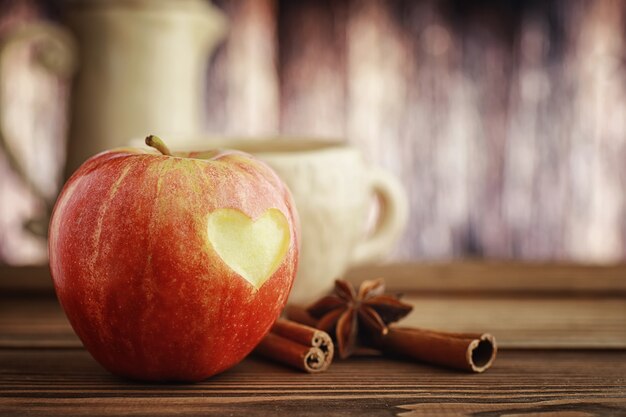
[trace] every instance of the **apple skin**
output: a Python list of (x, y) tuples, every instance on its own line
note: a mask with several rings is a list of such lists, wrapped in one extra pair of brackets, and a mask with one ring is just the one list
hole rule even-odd
[[(243, 359), (263, 338), (284, 307), (297, 270), (299, 243), (297, 214), (289, 190), (267, 165), (242, 152), (222, 151), (185, 155), (197, 158), (176, 157), (159, 154), (155, 151), (129, 148), (103, 152), (86, 161), (66, 183), (54, 208), (49, 231), (50, 268), (57, 296), (73, 328), (87, 349), (102, 366), (114, 374), (133, 379), (153, 381), (199, 381), (232, 367)], [(290, 225), (289, 247), (277, 270), (257, 289), (225, 264), (208, 242), (206, 219), (209, 213), (218, 208), (236, 208), (255, 220), (271, 207), (280, 210)]]

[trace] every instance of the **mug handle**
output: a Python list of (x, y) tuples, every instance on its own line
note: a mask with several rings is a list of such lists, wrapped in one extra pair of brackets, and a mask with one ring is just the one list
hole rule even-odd
[(372, 234), (357, 244), (352, 255), (351, 265), (357, 265), (370, 263), (379, 260), (390, 251), (404, 230), (408, 220), (409, 208), (407, 195), (401, 183), (391, 174), (379, 168), (373, 168), (369, 173), (369, 185), (374, 194), (378, 196), (381, 203), (379, 216), (376, 227)]
[[(38, 45), (34, 55), (35, 62), (45, 70), (62, 79), (69, 79), (75, 72), (77, 65), (77, 46), (74, 38), (69, 31), (57, 25), (44, 22), (38, 22), (24, 25), (3, 36), (0, 42), (0, 69), (5, 67), (4, 62), (9, 58), (11, 50), (21, 47), (32, 42)], [(46, 204), (46, 208), (49, 213), (53, 203), (44, 191), (40, 189), (29, 175), (27, 170), (19, 159), (13, 154), (6, 134), (4, 108), (0, 102), (0, 147), (11, 169), (19, 176), (26, 186), (35, 196)], [(26, 226), (35, 234), (44, 235), (47, 228), (47, 219), (42, 219), (46, 224), (38, 226), (31, 221)], [(6, 96), (0, 89), (0, 98)]]

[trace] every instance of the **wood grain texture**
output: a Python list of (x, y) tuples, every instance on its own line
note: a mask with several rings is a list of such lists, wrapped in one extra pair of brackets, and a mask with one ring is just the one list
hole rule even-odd
[(338, 361), (325, 373), (313, 375), (303, 374), (250, 357), (233, 369), (196, 385), (140, 384), (119, 379), (107, 373), (82, 349), (0, 349), (0, 414), (13, 416), (136, 415), (293, 415), (358, 416), (403, 415), (469, 415), (478, 411), (490, 416), (533, 413), (552, 417), (579, 415), (626, 415), (626, 352), (502, 352), (493, 368), (484, 374), (469, 375), (414, 363), (371, 357)]
[(626, 298), (607, 298), (603, 299), (578, 297), (574, 298), (494, 297), (468, 296), (423, 296), (408, 294), (403, 300), (415, 306), (413, 310), (401, 325), (455, 332), (489, 332), (496, 337), (500, 348), (565, 348), (626, 349)]
[[(378, 416), (382, 415), (423, 416), (488, 416), (521, 415), (555, 417), (626, 415), (626, 350), (501, 350), (492, 368), (483, 374), (466, 374), (417, 363), (375, 356), (356, 357), (345, 361), (336, 360), (326, 373), (304, 374), (259, 358), (248, 358), (231, 370), (198, 384), (146, 384), (123, 380), (109, 374), (82, 348), (54, 298), (45, 295), (5, 297), (0, 297), (0, 416), (70, 416), (149, 415), (213, 416), (234, 415), (266, 416), (271, 415)], [(420, 321), (431, 316), (446, 316), (445, 310), (458, 310), (466, 324), (481, 324), (471, 319), (475, 301), (464, 298), (441, 300), (425, 298), (415, 301)], [(503, 323), (518, 323), (507, 317), (497, 317)], [(559, 336), (567, 337), (573, 332), (565, 330)], [(492, 306), (484, 313), (499, 311)]]
[(347, 279), (355, 283), (359, 283), (364, 280), (384, 277), (389, 290), (409, 292), (462, 292), (524, 294), (544, 295), (548, 294), (564, 296), (577, 294), (590, 295), (611, 295), (617, 297), (626, 295), (626, 264), (604, 265), (589, 265), (560, 263), (533, 263), (509, 261), (505, 262), (465, 261), (455, 262), (419, 262), (372, 265), (354, 268), (347, 272)]
[[(389, 293), (403, 293), (406, 301), (414, 305), (414, 311), (403, 321), (405, 325), (456, 332), (490, 332), (496, 336), (499, 346), (506, 348), (567, 348), (626, 349), (626, 265), (596, 266), (541, 264), (528, 264), (509, 262), (456, 262), (452, 263), (425, 263), (395, 264), (357, 268), (348, 273), (349, 280), (357, 284), (366, 279), (385, 278)], [(75, 336), (52, 294), (51, 282), (47, 268), (31, 268), (13, 269), (0, 267), (0, 291), (18, 296), (21, 290), (21, 298), (4, 298), (0, 304), (0, 347), (31, 347), (35, 346), (78, 347), (81, 343)], [(25, 292), (38, 293), (39, 298), (24, 298)]]
[[(388, 290), (399, 292), (428, 292), (451, 293), (457, 292), (502, 293), (520, 293), (540, 295), (597, 294), (620, 296), (626, 294), (626, 264), (604, 265), (590, 265), (567, 263), (536, 263), (509, 261), (504, 262), (488, 261), (455, 261), (451, 262), (416, 262), (394, 263), (351, 268), (346, 274), (346, 278), (357, 285), (364, 280), (384, 277)], [(0, 292), (38, 292), (51, 294), (53, 290), (48, 266), (15, 267), (0, 265)]]
[[(448, 292), (408, 291), (400, 286), (397, 291), (404, 291), (404, 300), (415, 306), (412, 313), (403, 321), (402, 325), (456, 332), (488, 332), (495, 335), (501, 348), (563, 348), (626, 349), (626, 298), (622, 294), (610, 295), (577, 294), (573, 296), (559, 296), (557, 292), (542, 294), (470, 292), (456, 291)], [(10, 298), (6, 297), (0, 299), (0, 347), (24, 348), (43, 347), (80, 347), (81, 343), (75, 336), (55, 298), (48, 295), (27, 298), (23, 295)], [(388, 286), (391, 292), (395, 291), (394, 286)]]
[(238, 0), (234, 1), (222, 1), (221, 5), (229, 17), (229, 34), (210, 69), (207, 78), (209, 93), (207, 97), (208, 102), (206, 118), (213, 129), (217, 130), (219, 117), (223, 118), (219, 127), (219, 133), (233, 135), (274, 134), (278, 133), (279, 117), (279, 92), (278, 75), (276, 71), (277, 50), (276, 39), (276, 6), (274, 0)]
[(352, 269), (347, 275), (350, 281), (357, 284), (366, 279), (385, 278), (389, 292), (404, 293), (404, 300), (414, 306), (413, 312), (404, 320), (405, 325), (456, 332), (490, 332), (496, 336), (499, 346), (506, 348), (626, 348), (626, 265), (607, 266), (502, 262), (476, 262), (466, 261), (450, 263), (419, 263), (370, 266)]
[(625, 78), (615, 65), (624, 57), (624, 3), (617, 1), (550, 1), (535, 5), (524, 3), (348, 0), (336, 2), (279, 2), (279, 37), (282, 131), (344, 136), (370, 160), (399, 176), (408, 190), (412, 216), (404, 237), (394, 255), (396, 259), (443, 259), (468, 255), (499, 259), (613, 261), (624, 259), (626, 206), (622, 157), (626, 148), (624, 123), (613, 116), (626, 110)]
[[(211, 61), (207, 74), (205, 126), (212, 135), (273, 134), (341, 137), (360, 149), (367, 159), (400, 177), (408, 191), (412, 211), (407, 231), (393, 254), (395, 260), (438, 259), (477, 256), (493, 259), (558, 260), (612, 262), (626, 258), (626, 123), (626, 80), (622, 66), (625, 52), (626, 3), (614, 0), (553, 0), (541, 2), (510, 2), (329, 0), (216, 0), (231, 21), (230, 34)], [(46, 191), (55, 194), (62, 153), (67, 87), (35, 71), (25, 49), (6, 64), (7, 97), (2, 98), (11, 113), (7, 120), (21, 155)], [(26, 191), (0, 156), (0, 259), (20, 265), (44, 259), (46, 247), (23, 230), (21, 223), (42, 211), (34, 194)], [(58, 9), (54, 1), (24, 1), (0, 2), (0, 37), (17, 24), (42, 19), (42, 8)]]
[(48, 296), (38, 297), (26, 297), (21, 296), (9, 298), (5, 297), (0, 298), (0, 348), (8, 347), (21, 348), (39, 348), (43, 347), (54, 348), (82, 348), (82, 343), (75, 334), (56, 299)]

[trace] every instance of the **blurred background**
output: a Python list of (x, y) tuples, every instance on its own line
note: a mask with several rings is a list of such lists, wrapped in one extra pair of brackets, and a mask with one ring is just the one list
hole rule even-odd
[[(439, 260), (473, 258), (612, 263), (626, 260), (626, 2), (616, 0), (484, 1), (336, 0), (221, 0), (213, 3), (228, 17), (228, 31), (206, 62), (202, 124), (204, 132), (220, 135), (293, 135), (340, 138), (359, 148), (369, 162), (378, 164), (399, 177), (409, 193), (411, 209), (409, 227), (392, 256), (394, 260)], [(13, 49), (2, 59), (0, 85), (1, 126), (10, 142), (11, 156), (0, 150), (0, 264), (17, 265), (46, 264), (45, 242), (31, 222), (47, 210), (45, 200), (56, 195), (62, 182), (70, 112), (71, 82), (41, 70), (32, 61), (38, 45)], [(33, 22), (63, 22), (65, 2), (40, 0), (0, 1), (0, 42), (13, 30)], [(16, 173), (14, 158), (32, 180), (28, 182)]]

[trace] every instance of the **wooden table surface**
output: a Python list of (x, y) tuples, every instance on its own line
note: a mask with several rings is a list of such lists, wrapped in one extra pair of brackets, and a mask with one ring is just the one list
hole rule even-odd
[(4, 349), (0, 350), (0, 414), (4, 416), (137, 415), (252, 415), (271, 416), (279, 414), (290, 415), (377, 415), (427, 416), (440, 415), (542, 415), (551, 416), (626, 415), (626, 352), (603, 352), (554, 351), (543, 352), (504, 351), (491, 371), (478, 375), (469, 375), (411, 363), (379, 358), (360, 358), (336, 362), (328, 372), (316, 375), (303, 374), (254, 358), (247, 359), (233, 369), (199, 384), (189, 385), (159, 385), (128, 382), (108, 374), (82, 349)]
[(364, 357), (334, 362), (328, 372), (316, 375), (305, 374), (256, 358), (248, 358), (233, 369), (199, 384), (149, 384), (126, 381), (110, 375), (98, 365), (80, 345), (65, 320), (55, 300), (50, 297), (0, 298), (0, 416), (147, 415), (322, 415), (326, 416), (371, 415), (434, 416), (440, 415), (515, 416), (559, 416), (626, 415), (626, 350), (502, 350), (492, 369), (483, 374), (467, 374), (409, 362), (377, 357)]
[(248, 358), (235, 368), (197, 385), (142, 384), (119, 379), (107, 373), (83, 349), (54, 298), (46, 268), (24, 269), (0, 269), (0, 342), (0, 416), (143, 415), (307, 415), (500, 416), (561, 416), (626, 415), (626, 266), (595, 267), (462, 262), (450, 264), (396, 265), (355, 270), (347, 277), (354, 281), (381, 276), (387, 277), (388, 290), (402, 293), (416, 308), (405, 321), (410, 325), (457, 331), (493, 331), (502, 346), (493, 368), (480, 375), (467, 374), (410, 362), (377, 357), (364, 357), (334, 362), (329, 371), (318, 375), (305, 374), (256, 358)]

